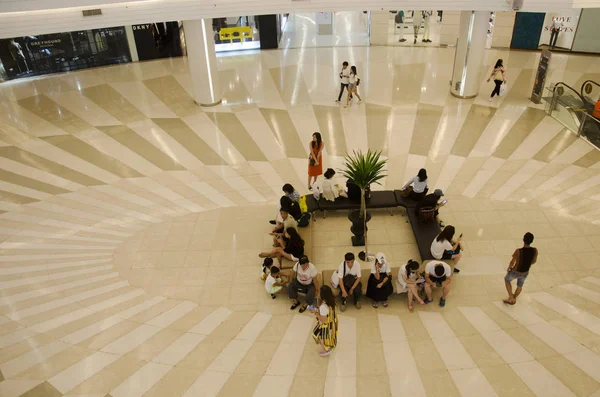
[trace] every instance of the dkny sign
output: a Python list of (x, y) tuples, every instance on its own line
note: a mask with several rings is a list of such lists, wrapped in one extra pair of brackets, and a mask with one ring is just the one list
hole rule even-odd
[(137, 30), (150, 30), (151, 28), (151, 24), (144, 24), (140, 25), (132, 25), (132, 30), (136, 31)]

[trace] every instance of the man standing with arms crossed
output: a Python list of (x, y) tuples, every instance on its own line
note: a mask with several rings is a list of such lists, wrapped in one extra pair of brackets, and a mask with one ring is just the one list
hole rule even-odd
[[(346, 61), (343, 62), (343, 67), (339, 75), (339, 76), (341, 80), (340, 90), (338, 98), (335, 103), (340, 103), (344, 90), (344, 89), (348, 90), (350, 71), (349, 67), (349, 63)], [(350, 100), (352, 100), (352, 95), (350, 95)]]
[[(530, 246), (534, 239), (533, 234), (528, 232), (523, 237), (524, 246), (514, 251), (510, 264), (509, 264), (505, 278), (505, 285), (508, 292), (508, 299), (503, 300), (503, 302), (511, 305), (515, 304), (517, 298), (521, 292), (531, 266), (536, 263), (538, 255), (538, 249)], [(517, 288), (513, 295), (511, 282), (516, 279), (517, 281)]]

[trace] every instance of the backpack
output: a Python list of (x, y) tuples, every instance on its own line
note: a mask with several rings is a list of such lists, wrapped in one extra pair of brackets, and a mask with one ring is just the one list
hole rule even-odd
[(298, 221), (298, 227), (307, 227), (310, 223), (311, 218), (311, 214), (307, 212), (304, 212), (300, 217)]
[(402, 11), (398, 11), (395, 17), (395, 23), (398, 24), (402, 24), (403, 22), (404, 16), (404, 12)]

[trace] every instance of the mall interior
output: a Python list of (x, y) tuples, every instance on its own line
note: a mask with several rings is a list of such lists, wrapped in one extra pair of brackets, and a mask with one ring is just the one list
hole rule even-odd
[[(253, 2), (166, 0), (0, 1), (0, 397), (385, 397), (600, 397), (600, 22), (600, 0), (580, 0), (348, 1), (257, 0)], [(360, 198), (349, 197), (365, 174), (351, 171), (351, 159), (371, 150), (383, 165), (365, 193), (367, 231)], [(453, 225), (456, 237), (439, 240)], [(419, 202), (431, 198), (438, 204), (421, 208)], [(329, 180), (321, 174), (330, 168), (337, 173)], [(449, 244), (439, 255), (434, 246)]]

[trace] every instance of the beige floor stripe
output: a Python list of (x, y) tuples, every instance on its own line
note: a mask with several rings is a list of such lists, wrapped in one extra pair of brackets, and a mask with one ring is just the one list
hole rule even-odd
[(59, 105), (48, 97), (44, 95), (39, 95), (26, 98), (18, 101), (20, 105), (45, 120), (53, 124), (59, 128), (71, 134), (80, 132), (90, 128), (90, 125), (65, 108)]

